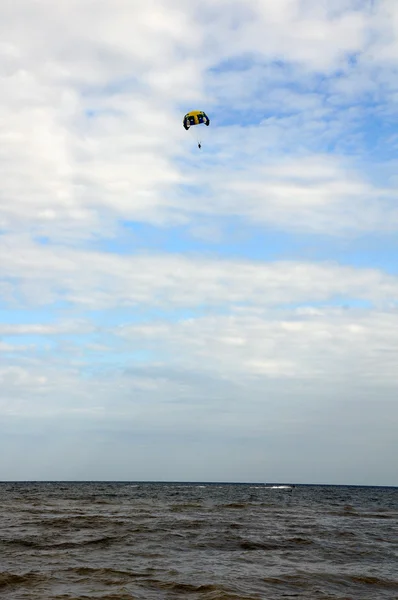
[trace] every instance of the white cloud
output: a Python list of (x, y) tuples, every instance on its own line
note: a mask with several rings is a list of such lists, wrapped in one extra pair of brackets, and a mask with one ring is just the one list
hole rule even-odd
[[(4, 54), (1, 134), (3, 141), (2, 170), (1, 227), (21, 228), (60, 238), (116, 235), (118, 218), (138, 219), (155, 223), (182, 223), (195, 215), (196, 209), (177, 193), (178, 186), (190, 181), (194, 169), (183, 172), (174, 159), (191, 147), (181, 126), (182, 104), (206, 100), (207, 69), (225, 59), (249, 52), (262, 63), (278, 59), (295, 63), (307, 72), (344, 67), (343, 54), (365, 50), (365, 34), (370, 22), (366, 13), (355, 2), (339, 3), (330, 15), (330, 6), (287, 1), (236, 3), (229, 5), (204, 2), (153, 1), (143, 5), (124, 2), (51, 3), (44, 0), (34, 5), (21, 3), (2, 18)], [(380, 218), (384, 207), (378, 196), (395, 193), (371, 187), (353, 168), (350, 173), (336, 172), (337, 183), (322, 181), (315, 191), (337, 208), (320, 214), (318, 209), (286, 215), (284, 201), (279, 216), (273, 219), (275, 204), (287, 194), (295, 206), (311, 189), (289, 185), (290, 172), (298, 163), (304, 174), (309, 159), (294, 158), (285, 162), (276, 191), (272, 172), (255, 173), (265, 165), (259, 150), (275, 153), (281, 143), (294, 149), (299, 138), (307, 152), (326, 131), (322, 116), (331, 110), (317, 93), (296, 93), (273, 89), (264, 99), (268, 107), (279, 110), (287, 101), (301, 119), (266, 120), (266, 128), (245, 129), (244, 133), (229, 127), (215, 134), (215, 145), (230, 149), (221, 153), (221, 168), (208, 162), (207, 175), (213, 183), (207, 209), (216, 215), (237, 214), (274, 224), (311, 231), (310, 222), (322, 232), (331, 230), (369, 229), (369, 224), (359, 218), (363, 213), (360, 197), (374, 197), (369, 218), (380, 230), (388, 220)], [(217, 196), (232, 160), (246, 169), (257, 191), (244, 201), (252, 206), (246, 211), (243, 201), (227, 202)], [(241, 104), (240, 88), (253, 108), (252, 95), (246, 95), (255, 82), (268, 76), (256, 67), (243, 87), (239, 71), (232, 75), (229, 105)], [(385, 21), (381, 8), (377, 39), (381, 39)], [(396, 229), (396, 214), (389, 208), (389, 224)], [(263, 196), (274, 198), (269, 210), (263, 208)], [(297, 83), (307, 75), (301, 70), (294, 73)], [(350, 200), (354, 200), (348, 215), (342, 204)], [(210, 90), (216, 104), (221, 90)], [(352, 177), (358, 183), (355, 191), (348, 183)], [(337, 118), (334, 137), (340, 133)], [(24, 23), (29, 17), (30, 26), (27, 32)], [(309, 160), (316, 165), (317, 155)]]
[(235, 37), (240, 51), (252, 49), (254, 44), (257, 51), (270, 58), (288, 60), (305, 64), (308, 68), (323, 71), (335, 68), (343, 60), (346, 53), (355, 52), (362, 48), (366, 22), (363, 12), (347, 10), (331, 18), (325, 4), (319, 3), (318, 6), (311, 3), (305, 11), (301, 10), (301, 1), (282, 0), (281, 2), (254, 2), (256, 19), (247, 27), (242, 42), (239, 34)]
[[(397, 316), (395, 312), (383, 313), (349, 310), (304, 310), (297, 311), (249, 313), (243, 310), (231, 315), (187, 320), (174, 325), (166, 323), (119, 328), (116, 332), (125, 339), (129, 348), (152, 348), (159, 358), (140, 365), (128, 360), (123, 371), (112, 367), (112, 354), (119, 351), (115, 344), (103, 363), (105, 368), (95, 365), (91, 376), (87, 376), (78, 364), (71, 365), (71, 355), (64, 354), (64, 367), (45, 360), (31, 360), (29, 365), (0, 368), (2, 428), (1, 444), (23, 437), (32, 457), (40, 457), (39, 446), (31, 440), (32, 433), (50, 443), (53, 450), (51, 464), (39, 459), (33, 470), (36, 477), (58, 477), (69, 468), (71, 474), (80, 473), (74, 453), (82, 452), (88, 465), (80, 476), (100, 476), (91, 464), (102, 455), (104, 446), (113, 448), (102, 471), (102, 477), (116, 478), (112, 460), (123, 466), (118, 477), (166, 478), (195, 479), (205, 447), (216, 457), (202, 479), (235, 479), (238, 473), (249, 472), (252, 480), (272, 479), (301, 481), (368, 482), (370, 474), (353, 460), (352, 448), (374, 466), (371, 477), (373, 483), (395, 482), (382, 452), (395, 456), (397, 413), (396, 392)], [(139, 466), (116, 458), (126, 452), (142, 456), (142, 444), (148, 447), (146, 470), (141, 472)], [(15, 445), (13, 477), (28, 473)], [(240, 449), (240, 470), (231, 469), (228, 458)], [(176, 468), (159, 471), (155, 467), (174, 456)], [(180, 444), (184, 444), (185, 469), (178, 458)], [(344, 458), (345, 469), (336, 469), (336, 460)], [(60, 459), (66, 450), (69, 456), (68, 465)], [(322, 456), (322, 470), (313, 454)], [(12, 473), (6, 463), (2, 473)], [(296, 461), (306, 466), (297, 470)], [(217, 443), (225, 452), (216, 452)]]
[(252, 315), (246, 309), (226, 316), (211, 316), (183, 321), (177, 324), (141, 325), (121, 328), (121, 334), (134, 342), (141, 341), (144, 345), (167, 356), (166, 362), (174, 362), (181, 367), (214, 372), (218, 376), (237, 381), (255, 376), (280, 380), (292, 379), (312, 381), (314, 386), (348, 385), (352, 380), (362, 383), (366, 382), (383, 386), (398, 385), (395, 357), (398, 350), (398, 315), (396, 311), (383, 313), (366, 310), (329, 309), (319, 310), (292, 310), (259, 312)]
[[(83, 478), (95, 471), (99, 454), (107, 461), (100, 439), (111, 440), (126, 474), (129, 468), (120, 457), (132, 454), (131, 434), (207, 440), (221, 461), (219, 473), (232, 473), (228, 457), (244, 439), (240, 473), (260, 473), (270, 453), (280, 458), (279, 473), (286, 473), (296, 449), (280, 454), (281, 439), (289, 447), (289, 435), (320, 441), (323, 434), (329, 441), (323, 457), (336, 456), (327, 425), (342, 426), (341, 448), (349, 448), (351, 431), (368, 459), (367, 440), (375, 431), (390, 444), (396, 416), (396, 377), (398, 277), (376, 269), (347, 267), (331, 261), (230, 259), (213, 255), (184, 255), (184, 241), (172, 239), (177, 228), (221, 247), (223, 227), (231, 218), (249, 239), (254, 225), (266, 232), (350, 237), (397, 232), (398, 224), (393, 120), (397, 99), (395, 77), (398, 53), (398, 7), (393, 0), (373, 4), (355, 0), (245, 0), (147, 0), (21, 1), (0, 9), (0, 178), (0, 404), (4, 422), (2, 456), (20, 456), (8, 437), (34, 431), (51, 441), (59, 467), (73, 444), (71, 473), (75, 473), (84, 450), (78, 436), (83, 430), (92, 445)], [(204, 106), (212, 118), (201, 154), (181, 126), (182, 115), (191, 108)], [(148, 238), (139, 252), (123, 221), (151, 224), (176, 251), (166, 253)], [(154, 474), (161, 455), (185, 471), (190, 458), (200, 473), (195, 444), (178, 463), (178, 443), (164, 454), (156, 445), (146, 450)], [(301, 464), (311, 464), (314, 446), (302, 443)], [(55, 467), (37, 450), (46, 477)], [(383, 472), (387, 481), (393, 471), (390, 462)], [(15, 471), (26, 477), (22, 458)], [(126, 244), (124, 256), (117, 251), (121, 238)], [(69, 445), (62, 424), (75, 437)], [(338, 398), (347, 405), (344, 422)], [(381, 118), (387, 129), (377, 135)], [(342, 309), (342, 305), (366, 307)]]
[(91, 332), (94, 329), (84, 321), (64, 321), (64, 322), (53, 324), (0, 324), (0, 336), (41, 335), (49, 336), (62, 334), (87, 333)]
[[(239, 303), (268, 306), (290, 303), (327, 301), (336, 296), (366, 300), (381, 305), (387, 305), (398, 301), (398, 278), (373, 269), (356, 269), (331, 263), (322, 264), (288, 261), (267, 263), (240, 260), (193, 258), (180, 255), (140, 255), (122, 256), (115, 254), (78, 250), (57, 246), (41, 246), (19, 236), (3, 236), (0, 240), (0, 259), (3, 277), (7, 278), (16, 298), (24, 305), (50, 304), (60, 300), (76, 305), (95, 309), (138, 305), (172, 307), (184, 307), (232, 305)], [(7, 286), (5, 300), (12, 293)]]
[(243, 216), (254, 222), (302, 232), (342, 235), (382, 231), (396, 231), (398, 224), (398, 213), (396, 205), (397, 189), (384, 189), (376, 187), (362, 177), (346, 162), (344, 167), (341, 160), (319, 156), (282, 159), (276, 161), (271, 158), (267, 165), (255, 160), (230, 174), (224, 166), (218, 174), (209, 174), (209, 185), (212, 193), (199, 201), (196, 211), (226, 215)]

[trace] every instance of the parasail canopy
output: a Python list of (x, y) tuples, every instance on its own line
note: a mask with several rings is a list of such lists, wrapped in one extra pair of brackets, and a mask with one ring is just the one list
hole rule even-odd
[(188, 113), (184, 116), (183, 123), (184, 128), (187, 130), (192, 126), (203, 124), (209, 127), (210, 120), (204, 111), (199, 111), (195, 110)]

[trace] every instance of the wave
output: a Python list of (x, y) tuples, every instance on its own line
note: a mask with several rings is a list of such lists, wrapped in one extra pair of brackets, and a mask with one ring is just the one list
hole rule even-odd
[(266, 489), (287, 489), (292, 490), (293, 488), (293, 486), (285, 485), (276, 485), (272, 486), (266, 486)]
[(0, 575), (0, 588), (2, 590), (14, 587), (28, 587), (37, 585), (37, 584), (47, 580), (47, 577), (33, 572), (22, 574), (18, 574), (7, 572), (2, 572)]

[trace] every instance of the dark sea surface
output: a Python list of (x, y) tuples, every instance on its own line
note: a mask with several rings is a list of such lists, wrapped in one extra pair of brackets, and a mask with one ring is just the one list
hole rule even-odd
[(367, 600), (398, 599), (398, 488), (380, 488), (297, 486), (293, 489), (269, 485), (130, 483), (0, 483), (0, 597), (8, 600), (37, 599), (89, 599), (128, 600), (137, 599), (234, 600), (298, 598), (303, 599), (350, 599)]

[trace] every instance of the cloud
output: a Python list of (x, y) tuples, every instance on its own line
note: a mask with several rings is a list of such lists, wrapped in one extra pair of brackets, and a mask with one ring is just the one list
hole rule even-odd
[(243, 303), (253, 305), (268, 306), (310, 301), (314, 302), (327, 301), (334, 297), (362, 299), (382, 305), (396, 302), (398, 297), (398, 278), (373, 269), (356, 269), (331, 263), (320, 264), (285, 261), (267, 263), (183, 256), (175, 254), (121, 256), (117, 254), (78, 250), (59, 246), (35, 244), (18, 236), (3, 237), (0, 241), (0, 257), (3, 267), (2, 272), (9, 285), (6, 289), (8, 298), (11, 289), (21, 305), (50, 304), (61, 300), (70, 304), (95, 309), (138, 305), (172, 307), (186, 307), (232, 305)]
[(320, 382), (324, 385), (348, 384), (350, 377), (362, 385), (365, 381), (382, 386), (398, 385), (394, 359), (398, 342), (396, 334), (397, 318), (396, 310), (389, 313), (365, 310), (334, 309), (330, 308), (256, 312), (244, 310), (225, 316), (211, 316), (183, 321), (177, 324), (164, 323), (121, 327), (121, 333), (137, 344), (137, 339), (155, 352), (165, 356), (166, 363), (175, 361), (186, 368), (213, 372), (218, 376), (237, 381), (255, 376), (264, 377), (264, 386), (268, 379), (292, 379), (312, 381), (315, 387)]
[[(395, 2), (284, 0), (209, 1), (155, 0), (135, 4), (125, 0), (21, 1), (0, 13), (1, 84), (0, 117), (0, 395), (2, 456), (8, 457), (0, 477), (78, 477), (263, 478), (265, 465), (274, 479), (287, 478), (354, 481), (395, 482), (396, 377), (398, 281), (393, 239), (398, 228), (395, 131), (398, 10)], [(203, 150), (196, 149), (195, 131), (185, 132), (180, 124), (184, 113), (195, 107), (208, 111), (212, 126), (203, 129)], [(19, 447), (23, 435), (33, 462), (27, 469)], [(145, 466), (137, 459), (132, 470), (124, 457), (148, 456)], [(355, 464), (353, 445), (365, 457), (363, 467)], [(50, 460), (40, 439), (54, 449)], [(311, 260), (304, 260), (306, 247), (312, 247)]]
[[(182, 223), (195, 218), (196, 205), (188, 206), (185, 197), (178, 194), (178, 187), (192, 181), (192, 165), (187, 174), (174, 159), (190, 147), (181, 125), (181, 104), (200, 99), (208, 102), (207, 71), (229, 58), (249, 53), (258, 58), (243, 72), (220, 68), (214, 77), (220, 86), (208, 88), (217, 105), (225, 88), (225, 76), (232, 81), (221, 110), (240, 108), (242, 91), (251, 110), (260, 85), (260, 104), (269, 114), (264, 127), (245, 128), (244, 134), (232, 124), (216, 134), (216, 147), (242, 147), (247, 155), (232, 153), (250, 179), (257, 181), (261, 197), (273, 195), (273, 172), (255, 173), (264, 165), (259, 151), (270, 153), (288, 147), (293, 158), (285, 161), (274, 203), (266, 213), (256, 191), (249, 201), (265, 222), (273, 224), (274, 204), (285, 188), (293, 204), (299, 204), (303, 194), (309, 195), (311, 189), (289, 186), (290, 173), (300, 161), (302, 171), (320, 161), (316, 155), (301, 160), (294, 149), (317, 147), (322, 134), (330, 144), (331, 135), (323, 118), (334, 114), (333, 136), (336, 140), (343, 130), (325, 91), (309, 93), (309, 86), (316, 86), (311, 73), (344, 66), (345, 55), (362, 50), (369, 19), (356, 3), (341, 3), (330, 16), (325, 6), (318, 8), (297, 2), (233, 4), (227, 12), (223, 3), (191, 3), (189, 9), (178, 2), (150, 2), (144, 11), (121, 1), (110, 4), (93, 1), (83, 7), (73, 3), (61, 3), (56, 7), (44, 0), (24, 13), (13, 13), (3, 20), (5, 55), (3, 109), (3, 144), (2, 171), (2, 228), (34, 228), (39, 234), (65, 238), (116, 235), (119, 218), (162, 223)], [(395, 192), (374, 189), (352, 169), (351, 173), (335, 173), (337, 186), (321, 180), (318, 192), (340, 206), (315, 220), (318, 228), (327, 233), (326, 220), (335, 220), (334, 231), (353, 227), (363, 211), (359, 198), (374, 198), (372, 212), (381, 213), (384, 207), (378, 196), (388, 194), (394, 203)], [(240, 207), (219, 198), (230, 158), (225, 152), (206, 168), (212, 184), (208, 198), (209, 210), (217, 216), (231, 212), (253, 219)], [(305, 231), (310, 226), (305, 209), (301, 218), (286, 216)], [(32, 32), (40, 30), (42, 35), (26, 34), (21, 15), (29, 15)], [(355, 198), (348, 221), (341, 204), (350, 201), (354, 192)], [(354, 178), (358, 188), (351, 191), (345, 177)], [(272, 66), (276, 60), (283, 60), (290, 70)], [(387, 220), (396, 228), (396, 214), (390, 209), (392, 218)], [(383, 220), (376, 213), (377, 226), (383, 228)], [(276, 223), (286, 225), (281, 214)], [(292, 78), (299, 89), (291, 90)], [(293, 112), (283, 117), (284, 107)], [(339, 169), (337, 160), (329, 169)], [(253, 154), (261, 159), (253, 164)], [(202, 190), (198, 180), (194, 189)]]
[(259, 164), (255, 159), (247, 166), (244, 160), (240, 169), (231, 174), (227, 174), (225, 167), (214, 178), (210, 174), (209, 181), (210, 193), (198, 203), (197, 212), (203, 212), (243, 217), (253, 222), (260, 222), (265, 225), (309, 233), (321, 233), (325, 235), (358, 235), (365, 232), (388, 231), (395, 231), (398, 224), (398, 214), (396, 208), (396, 190), (392, 188), (377, 188), (359, 176), (355, 169), (349, 167), (349, 162), (342, 166), (341, 161), (318, 156), (294, 158), (279, 159), (276, 165), (272, 157), (267, 165)]
[[(231, 36), (231, 44), (241, 52), (252, 51), (254, 47), (258, 53), (273, 59), (278, 59), (305, 64), (307, 68), (324, 71), (336, 67), (344, 58), (346, 54), (357, 51), (363, 44), (366, 22), (366, 18), (363, 12), (350, 9), (354, 3), (347, 4), (345, 10), (339, 10), (337, 5), (332, 12), (323, 4), (317, 6), (312, 3), (306, 5), (298, 1), (283, 0), (277, 4), (270, 2), (255, 2), (248, 3), (252, 9), (252, 19), (242, 31), (236, 30)], [(266, 30), (268, 35), (263, 35)]]
[(83, 322), (69, 322), (66, 321), (52, 325), (44, 324), (0, 324), (0, 336), (41, 335), (51, 335), (82, 333), (87, 333), (87, 323)]

